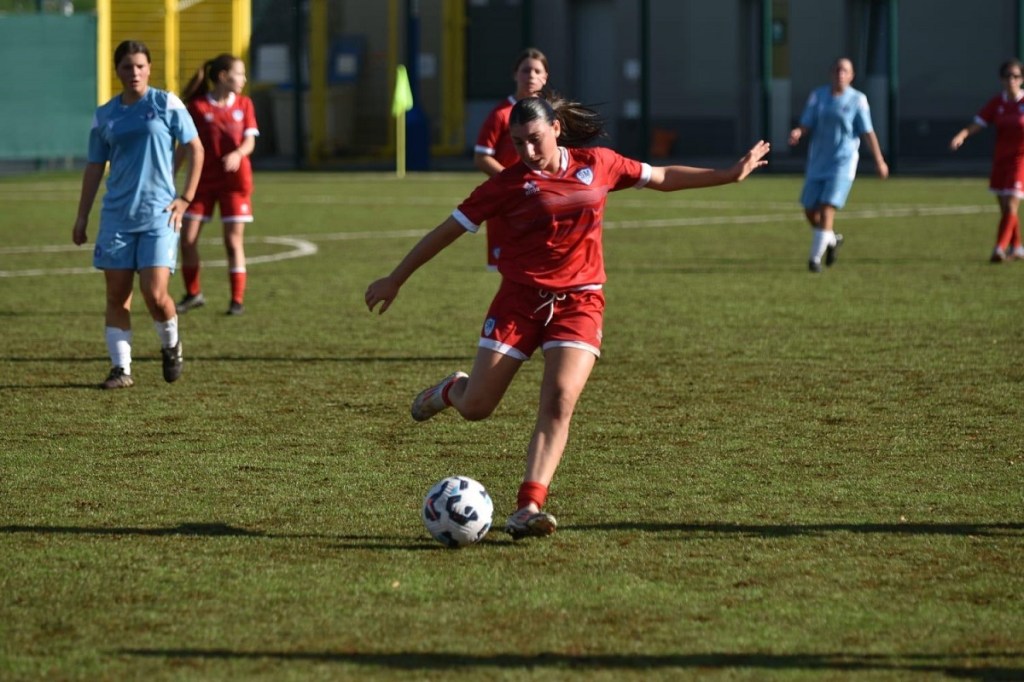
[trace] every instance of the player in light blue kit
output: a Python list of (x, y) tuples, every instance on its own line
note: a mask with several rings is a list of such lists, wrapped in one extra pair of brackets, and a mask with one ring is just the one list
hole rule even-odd
[(852, 62), (848, 58), (838, 58), (831, 66), (831, 84), (819, 87), (811, 93), (797, 127), (790, 132), (789, 144), (794, 147), (810, 132), (810, 143), (807, 159), (805, 182), (800, 200), (812, 229), (812, 239), (808, 264), (810, 272), (820, 273), (823, 256), (828, 267), (835, 263), (837, 248), (843, 244), (843, 236), (834, 232), (835, 213), (844, 206), (856, 174), (861, 139), (865, 140), (873, 156), (878, 175), (883, 179), (888, 177), (889, 171), (873, 129), (868, 102), (865, 94), (849, 86), (855, 76)]
[[(77, 217), (72, 236), (75, 245), (86, 243), (88, 218), (108, 162), (110, 167), (93, 257), (93, 266), (104, 271), (106, 284), (105, 337), (113, 368), (101, 388), (127, 388), (133, 385), (131, 373), (131, 307), (135, 272), (139, 273), (140, 288), (161, 343), (163, 378), (170, 383), (180, 378), (183, 362), (175, 304), (168, 291), (168, 282), (176, 264), (180, 228), (184, 214), (198, 187), (204, 153), (194, 124), (182, 101), (172, 93), (149, 87), (150, 53), (143, 43), (124, 40), (114, 51), (114, 65), (124, 91), (97, 109), (93, 119)], [(176, 196), (173, 171), (173, 155), (176, 143), (187, 146), (188, 168), (183, 194)]]

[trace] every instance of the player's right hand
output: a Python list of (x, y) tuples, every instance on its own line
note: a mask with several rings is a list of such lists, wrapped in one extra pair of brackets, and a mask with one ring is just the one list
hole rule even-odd
[(382, 303), (378, 314), (383, 314), (389, 307), (398, 294), (399, 286), (391, 277), (385, 277), (372, 282), (368, 287), (365, 294), (365, 301), (368, 309), (372, 312), (377, 304)]
[(75, 222), (72, 233), (72, 240), (75, 245), (83, 245), (87, 240), (87, 219), (78, 218)]

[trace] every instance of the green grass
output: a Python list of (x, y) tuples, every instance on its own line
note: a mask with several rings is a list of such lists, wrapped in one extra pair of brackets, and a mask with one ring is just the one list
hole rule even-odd
[[(366, 312), (362, 292), (476, 185), (477, 175), (259, 174), (256, 221), (247, 232), (249, 257), (269, 257), (294, 248), (265, 238), (290, 237), (317, 245), (316, 255), (251, 264), (246, 316), (226, 318), (227, 276), (222, 266), (203, 271), (208, 306), (181, 318), (187, 374), (173, 386), (161, 381), (156, 338), (140, 298), (135, 301), (135, 388), (113, 393), (95, 389), (109, 367), (102, 335), (103, 286), (100, 274), (64, 274), (91, 265), (91, 250), (37, 249), (69, 245), (80, 179), (72, 174), (0, 180), (0, 275), (0, 300), (0, 679), (444, 680), (835, 679), (1024, 679), (1024, 498), (1022, 444), (1024, 264), (988, 265), (997, 216), (982, 179), (860, 178), (837, 226), (847, 237), (838, 265), (817, 277), (806, 272), (807, 231), (798, 206), (799, 177), (761, 175), (739, 186), (671, 194), (626, 191), (610, 197), (605, 242), (609, 278), (604, 353), (581, 400), (565, 459), (552, 487), (549, 508), (562, 525), (551, 539), (513, 543), (498, 531), (465, 551), (447, 551), (427, 537), (418, 517), (422, 496), (436, 479), (455, 473), (479, 478), (495, 497), (498, 524), (511, 512), (534, 416), (542, 358), (527, 363), (493, 418), (472, 424), (446, 413), (423, 425), (408, 419), (408, 404), (418, 390), (457, 368), (469, 368), (482, 318), (498, 279), (483, 269), (483, 237), (465, 237), (414, 277), (384, 317)], [(209, 261), (224, 259), (214, 224), (203, 247)]]

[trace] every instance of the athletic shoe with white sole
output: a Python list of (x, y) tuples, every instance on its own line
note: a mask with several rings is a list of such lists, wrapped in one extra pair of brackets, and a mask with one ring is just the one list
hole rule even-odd
[(411, 415), (415, 421), (426, 421), (449, 406), (444, 400), (444, 392), (459, 379), (469, 377), (466, 373), (458, 371), (446, 377), (439, 383), (420, 392), (413, 401), (411, 408)]
[(124, 367), (112, 367), (105, 381), (99, 386), (104, 389), (116, 389), (132, 387), (134, 382), (131, 376), (125, 373)]
[(176, 305), (176, 310), (179, 314), (189, 312), (187, 311), (201, 307), (205, 304), (205, 297), (201, 292), (194, 295), (186, 294)]
[(506, 522), (505, 530), (515, 541), (525, 537), (545, 537), (553, 534), (557, 527), (557, 522), (554, 516), (542, 511), (534, 511), (529, 507), (523, 507), (509, 517)]
[(170, 383), (175, 381), (182, 375), (183, 363), (182, 345), (180, 339), (174, 347), (161, 348), (162, 364), (163, 376), (166, 382)]
[(825, 257), (825, 265), (830, 267), (836, 262), (838, 249), (844, 244), (844, 235), (836, 233), (835, 236), (835, 243), (832, 245), (826, 248)]

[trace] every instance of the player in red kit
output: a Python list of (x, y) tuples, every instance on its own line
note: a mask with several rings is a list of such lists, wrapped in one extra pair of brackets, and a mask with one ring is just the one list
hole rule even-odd
[(252, 101), (241, 93), (246, 83), (245, 62), (231, 55), (223, 54), (203, 64), (185, 88), (184, 97), (206, 151), (205, 161), (199, 189), (185, 216), (186, 220), (182, 230), (182, 271), (186, 292), (177, 305), (178, 312), (183, 313), (206, 304), (200, 281), (200, 258), (198, 243), (203, 223), (211, 220), (215, 207), (219, 205), (228, 263), (231, 299), (227, 313), (233, 315), (242, 314), (247, 277), (243, 237), (245, 224), (253, 220), (251, 200), (253, 186), (250, 159), (259, 133)]
[[(505, 168), (518, 162), (519, 158), (508, 131), (509, 115), (514, 104), (525, 97), (540, 95), (548, 80), (548, 64), (546, 56), (536, 48), (528, 48), (519, 55), (513, 70), (513, 79), (516, 84), (516, 92), (498, 104), (490, 113), (482, 125), (474, 149), (474, 164), (482, 172), (489, 176), (495, 175)], [(485, 233), (487, 246), (487, 267), (491, 270), (497, 270), (497, 260), (502, 249), (494, 237), (504, 229), (502, 216), (496, 216), (488, 220)]]
[(974, 121), (957, 133), (951, 141), (950, 146), (954, 151), (960, 148), (968, 137), (990, 126), (995, 128), (996, 139), (989, 188), (996, 195), (1001, 214), (995, 247), (990, 259), (994, 264), (1010, 259), (1024, 259), (1018, 214), (1019, 203), (1024, 194), (1024, 90), (1021, 85), (1024, 78), (1024, 66), (1021, 61), (1014, 59), (1002, 64), (999, 71), (1003, 84), (1003, 90), (985, 104), (975, 117)]
[(622, 156), (607, 148), (577, 148), (604, 134), (601, 122), (594, 111), (564, 100), (532, 97), (519, 100), (510, 113), (510, 133), (521, 161), (482, 183), (449, 217), (417, 243), (390, 274), (369, 284), (364, 300), (371, 311), (380, 303), (380, 314), (388, 310), (411, 275), (466, 232), (476, 232), (481, 223), (501, 214), (505, 219), (506, 231), (498, 235), (503, 249), (497, 265), (503, 279), (484, 320), (475, 361), (470, 373), (456, 372), (421, 392), (412, 403), (412, 417), (423, 422), (451, 405), (465, 420), (483, 420), (495, 410), (523, 362), (539, 347), (545, 360), (537, 419), (527, 452), (525, 475), (517, 495), (517, 509), (506, 521), (506, 531), (514, 538), (551, 535), (556, 529), (556, 518), (543, 510), (550, 484), (566, 446), (571, 418), (579, 397), (600, 354), (604, 300), (602, 289), (605, 279), (602, 243), (602, 218), (608, 193), (631, 187), (672, 191), (738, 182), (763, 165), (770, 146), (761, 140), (732, 168), (719, 170), (681, 166), (654, 167)]

